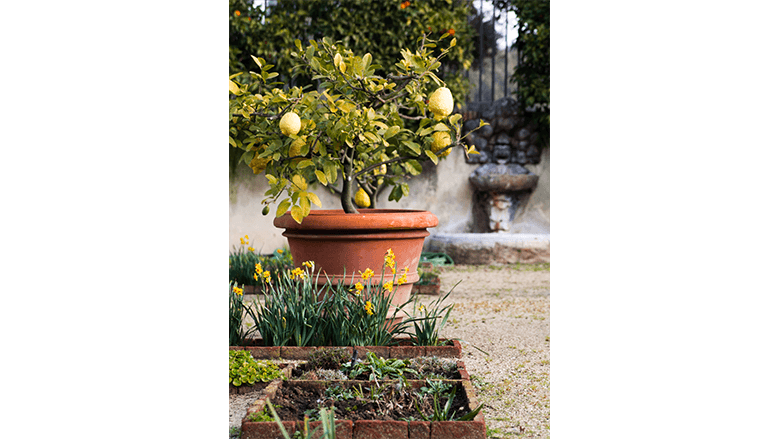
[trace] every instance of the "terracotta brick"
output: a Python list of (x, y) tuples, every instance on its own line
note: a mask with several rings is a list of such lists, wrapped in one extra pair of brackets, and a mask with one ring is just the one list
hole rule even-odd
[[(278, 425), (274, 422), (245, 422), (242, 422), (241, 431), (242, 429), (241, 438), (244, 439), (283, 439), (284, 437)], [(283, 421), (282, 423), (285, 429), (290, 436), (295, 432), (295, 421)]]
[(431, 423), (427, 421), (409, 421), (408, 427), (409, 439), (436, 439), (431, 437)]
[(385, 358), (389, 358), (389, 353), (390, 349), (386, 346), (354, 346), (355, 350), (357, 350), (357, 354), (358, 358), (362, 359), (366, 359), (366, 355), (369, 351), (374, 353), (378, 357)]
[(392, 358), (400, 358), (398, 359), (412, 358), (425, 356), (425, 346), (390, 346), (389, 351), (389, 357)]
[[(352, 439), (353, 435), (353, 421), (347, 420), (336, 420), (336, 439)], [(322, 421), (309, 421), (309, 431), (312, 431), (319, 427)], [(297, 431), (304, 432), (304, 421), (297, 421), (296, 426)], [(320, 437), (321, 431), (315, 436), (316, 437)]]
[(454, 346), (426, 346), (426, 356), (434, 356), (448, 358), (458, 358), (458, 353)]
[(408, 422), (400, 421), (360, 420), (353, 423), (353, 439), (408, 439)]
[(280, 346), (272, 346), (270, 347), (247, 347), (246, 349), (250, 351), (251, 355), (256, 359), (276, 359), (280, 358)]
[(470, 375), (466, 369), (465, 364), (461, 359), (457, 363), (457, 368), (462, 380), (468, 380), (470, 379)]
[(314, 347), (303, 347), (287, 346), (280, 347), (280, 356), (285, 359), (298, 360), (307, 360), (309, 356), (316, 348)]
[(484, 422), (468, 421), (442, 421), (431, 423), (431, 438), (473, 439), (486, 439), (486, 428)]

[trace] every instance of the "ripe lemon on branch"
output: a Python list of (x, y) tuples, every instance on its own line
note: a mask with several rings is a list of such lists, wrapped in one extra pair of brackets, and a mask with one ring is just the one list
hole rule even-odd
[(451, 153), (451, 148), (441, 153), (438, 152), (449, 146), (452, 142), (449, 133), (444, 131), (440, 131), (433, 134), (433, 141), (431, 147), (431, 151), (435, 153), (440, 157), (445, 157)]
[(359, 188), (355, 196), (355, 202), (357, 206), (362, 208), (366, 208), (370, 206), (370, 199), (367, 193), (363, 188)]
[(288, 112), (282, 116), (279, 125), (281, 131), (285, 136), (289, 136), (297, 134), (300, 130), (301, 126), (301, 122), (299, 117), (296, 113), (292, 112)]
[(445, 87), (440, 87), (430, 95), (428, 108), (434, 115), (436, 120), (440, 120), (452, 113), (454, 106), (453, 98), (450, 90)]

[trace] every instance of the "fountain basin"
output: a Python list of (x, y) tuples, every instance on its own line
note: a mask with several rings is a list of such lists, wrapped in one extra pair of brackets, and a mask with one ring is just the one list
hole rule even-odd
[(518, 164), (505, 164), (487, 163), (474, 170), (468, 178), (478, 191), (491, 192), (515, 192), (534, 188), (538, 181), (539, 177)]

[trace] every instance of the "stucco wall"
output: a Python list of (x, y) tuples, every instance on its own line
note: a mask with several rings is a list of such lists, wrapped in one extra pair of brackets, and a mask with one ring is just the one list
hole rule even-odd
[[(433, 212), (439, 219), (439, 226), (429, 230), (432, 234), (471, 232), (473, 217), (472, 207), (474, 191), (467, 177), (478, 165), (466, 164), (462, 151), (454, 151), (450, 156), (440, 162), (438, 166), (426, 165), (424, 173), (409, 181), (411, 195), (398, 202), (388, 202), (386, 191), (378, 202), (378, 208), (397, 208), (427, 210)], [(269, 253), (278, 248), (286, 246), (286, 239), (281, 235), (282, 231), (272, 225), (277, 205), (272, 205), (268, 216), (262, 215), (264, 193), (269, 187), (263, 175), (254, 175), (246, 165), (239, 163), (236, 173), (230, 178), (230, 211), (229, 250), (240, 244), (240, 238), (247, 235), (254, 247), (264, 253)], [(523, 212), (515, 217), (510, 231), (517, 233), (549, 233), (549, 148), (544, 148), (540, 164), (525, 167), (540, 177), (536, 188), (532, 193)], [(315, 190), (325, 209), (340, 209), (339, 198), (318, 185)]]

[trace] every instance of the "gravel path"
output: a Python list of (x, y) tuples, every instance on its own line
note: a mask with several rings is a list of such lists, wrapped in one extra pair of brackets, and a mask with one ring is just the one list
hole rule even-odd
[[(550, 277), (549, 264), (535, 265), (487, 266), (459, 266), (445, 267), (441, 276), (443, 294), (455, 287), (446, 302), (455, 304), (448, 323), (440, 334), (446, 338), (457, 338), (463, 341), (463, 360), (477, 390), (479, 401), (485, 404), (483, 409), (487, 425), (488, 438), (549, 438), (550, 412)], [(256, 399), (256, 395), (230, 396), (230, 427), (239, 426), (247, 406)], [(424, 304), (434, 300), (437, 296), (420, 296)]]

